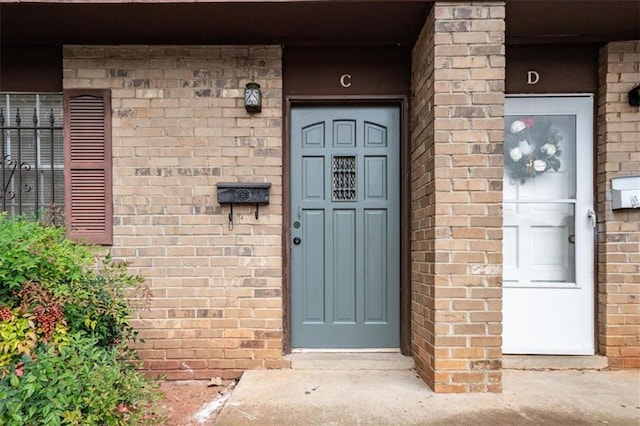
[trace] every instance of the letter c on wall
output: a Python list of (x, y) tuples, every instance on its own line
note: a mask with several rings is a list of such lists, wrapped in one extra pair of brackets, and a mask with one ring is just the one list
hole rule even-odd
[(350, 83), (351, 77), (351, 75), (349, 74), (343, 74), (340, 78), (340, 82), (341, 86), (347, 88), (351, 86), (351, 81)]

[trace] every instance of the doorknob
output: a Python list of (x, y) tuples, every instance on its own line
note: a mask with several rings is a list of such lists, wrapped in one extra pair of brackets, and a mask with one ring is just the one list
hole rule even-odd
[(301, 239), (299, 237), (295, 237), (293, 240), (294, 245), (299, 245), (301, 243)]

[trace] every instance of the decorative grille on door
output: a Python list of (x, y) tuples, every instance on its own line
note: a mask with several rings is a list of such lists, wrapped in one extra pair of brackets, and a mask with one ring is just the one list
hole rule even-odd
[(333, 201), (357, 201), (356, 182), (356, 156), (334, 156), (332, 159), (332, 186)]

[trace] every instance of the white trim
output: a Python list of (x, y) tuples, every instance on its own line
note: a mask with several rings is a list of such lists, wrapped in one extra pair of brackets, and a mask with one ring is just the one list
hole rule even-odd
[(573, 199), (564, 199), (542, 200), (531, 200), (527, 199), (523, 200), (511, 199), (507, 199), (503, 200), (504, 203), (525, 204), (575, 204), (577, 200)]
[(585, 92), (586, 93), (559, 93), (537, 94), (510, 94), (504, 96), (507, 98), (565, 98), (588, 97), (594, 98), (594, 94)]

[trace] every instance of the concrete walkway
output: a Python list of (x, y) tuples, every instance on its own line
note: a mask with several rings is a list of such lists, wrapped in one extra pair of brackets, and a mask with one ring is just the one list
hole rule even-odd
[(372, 365), (383, 369), (328, 369), (331, 363), (327, 362), (289, 370), (255, 370), (246, 372), (217, 420), (215, 425), (413, 425), (584, 425), (640, 425), (640, 374), (639, 370), (613, 371), (577, 370), (546, 371), (503, 370), (503, 394), (435, 394), (405, 365), (394, 370), (385, 369), (385, 365), (379, 363)]

